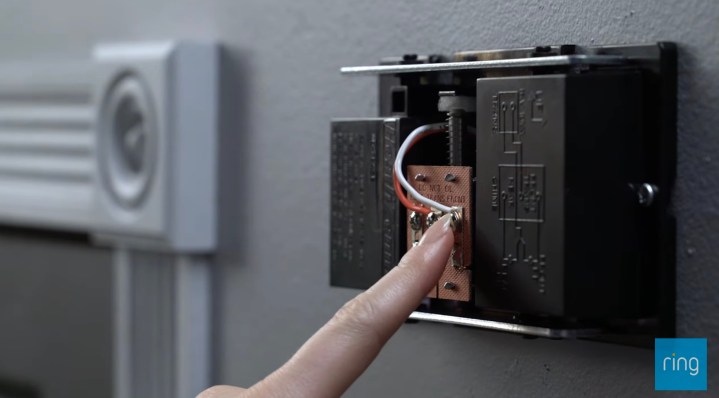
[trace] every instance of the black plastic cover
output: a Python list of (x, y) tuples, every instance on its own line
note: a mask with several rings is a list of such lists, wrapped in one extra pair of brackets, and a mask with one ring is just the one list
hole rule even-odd
[(475, 302), (478, 307), (539, 315), (587, 318), (640, 316), (649, 310), (641, 307), (642, 279), (654, 280), (642, 274), (646, 260), (640, 235), (644, 232), (640, 223), (642, 209), (638, 203), (635, 184), (645, 181), (641, 146), (642, 94), (641, 75), (635, 71), (611, 71), (586, 74), (565, 74), (481, 79), (477, 80), (477, 140), (476, 229), (479, 258), (475, 283)]
[(406, 220), (394, 192), (392, 176), (394, 159), (399, 146), (415, 125), (407, 118), (366, 118), (362, 119), (344, 119), (332, 121), (331, 130), (331, 198), (330, 283), (334, 286), (357, 288), (368, 288), (384, 274), (397, 264), (403, 252)]

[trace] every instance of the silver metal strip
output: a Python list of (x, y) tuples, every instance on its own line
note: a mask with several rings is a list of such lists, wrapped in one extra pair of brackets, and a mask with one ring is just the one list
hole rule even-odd
[(113, 252), (113, 349), (114, 362), (113, 371), (113, 398), (132, 398), (132, 392), (132, 299), (131, 262), (129, 250), (118, 249)]
[(623, 56), (607, 55), (591, 55), (582, 54), (578, 55), (565, 55), (527, 58), (501, 59), (496, 60), (453, 62), (424, 64), (383, 65), (369, 66), (358, 66), (342, 67), (340, 70), (342, 74), (365, 75), (444, 71), (477, 69), (495, 69), (529, 67), (556, 66), (587, 65), (620, 65), (626, 63), (627, 59)]
[(589, 337), (598, 335), (601, 331), (600, 329), (557, 329), (525, 325), (494, 321), (468, 318), (420, 312), (415, 311), (410, 315), (409, 319), (453, 324), (457, 325), (475, 327), (486, 329), (540, 337), (555, 338), (562, 338), (567, 339), (572, 338)]

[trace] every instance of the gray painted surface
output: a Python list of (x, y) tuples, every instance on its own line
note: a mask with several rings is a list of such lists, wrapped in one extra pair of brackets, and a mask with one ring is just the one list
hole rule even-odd
[[(719, 137), (714, 133), (719, 121), (719, 77), (719, 3), (711, 1), (504, 1), (392, 1), (231, 1), (127, 1), (106, 5), (90, 0), (76, 0), (57, 5), (53, 2), (5, 2), (0, 11), (0, 48), (5, 59), (56, 59), (60, 57), (86, 57), (93, 43), (102, 41), (159, 39), (171, 37), (216, 38), (226, 44), (223, 116), (223, 172), (226, 183), (222, 191), (223, 242), (216, 279), (216, 382), (248, 386), (279, 365), (354, 292), (328, 287), (328, 212), (329, 118), (341, 116), (371, 116), (376, 110), (376, 79), (340, 77), (338, 66), (374, 63), (379, 57), (410, 52), (444, 52), (566, 42), (606, 44), (671, 40), (680, 43), (678, 184), (674, 195), (678, 224), (678, 331), (681, 336), (710, 337), (710, 391), (719, 389), (719, 320), (718, 269), (719, 210), (716, 196), (719, 183)], [(653, 351), (590, 342), (525, 340), (518, 337), (442, 325), (416, 324), (403, 327), (368, 371), (348, 392), (348, 396), (637, 396), (653, 393)], [(3, 280), (21, 280), (30, 268), (41, 279), (55, 259), (25, 261), (35, 255), (16, 249), (46, 250), (54, 242), (1, 240), (0, 253), (10, 253), (11, 266), (4, 266)], [(107, 267), (109, 258), (73, 245), (62, 252), (79, 267), (95, 270), (96, 283), (108, 287), (108, 272), (91, 266)], [(47, 304), (24, 296), (18, 283), (5, 283), (10, 292), (4, 292), (24, 311), (48, 311)], [(105, 381), (108, 348), (81, 365)], [(83, 340), (110, 333), (106, 326), (75, 329)], [(44, 344), (52, 335), (28, 333), (26, 344)], [(70, 295), (62, 285), (48, 288), (48, 298)], [(93, 300), (108, 303), (108, 293), (97, 288)], [(29, 331), (48, 321), (32, 318), (24, 326)], [(45, 355), (56, 360), (65, 351), (48, 348)], [(63, 384), (61, 372), (51, 383)], [(19, 365), (12, 371), (30, 372)], [(80, 290), (74, 300), (84, 301)]]

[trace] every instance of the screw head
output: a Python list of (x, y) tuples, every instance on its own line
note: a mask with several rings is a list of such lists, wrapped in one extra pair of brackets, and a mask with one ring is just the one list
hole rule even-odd
[(414, 180), (419, 181), (423, 181), (427, 178), (426, 177), (425, 175), (420, 173), (421, 174), (417, 174), (414, 176)]
[(646, 183), (642, 183), (639, 187), (637, 191), (639, 204), (645, 207), (650, 206), (653, 202), (659, 189), (655, 185)]
[(462, 218), (462, 209), (463, 208), (455, 206), (451, 208), (450, 215), (451, 216), (450, 223), (451, 228), (455, 231), (460, 231), (462, 226), (463, 221)]
[(449, 182), (453, 182), (456, 181), (456, 176), (454, 174), (450, 173), (449, 173), (445, 175), (445, 181)]
[(457, 288), (456, 284), (452, 282), (446, 282), (443, 284), (443, 288), (449, 290), (453, 290)]
[(439, 218), (438, 214), (434, 212), (432, 212), (427, 215), (426, 220), (427, 227), (431, 227)]
[(412, 230), (419, 231), (421, 228), (421, 216), (420, 214), (416, 212), (412, 212), (410, 215), (410, 226)]

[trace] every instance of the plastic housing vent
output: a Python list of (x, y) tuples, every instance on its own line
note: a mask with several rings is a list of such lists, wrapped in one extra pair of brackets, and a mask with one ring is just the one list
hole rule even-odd
[(93, 166), (94, 160), (93, 105), (91, 101), (92, 84), (89, 63), (36, 67), (22, 65), (2, 67), (0, 75), (0, 222), (13, 225), (47, 226), (71, 230), (83, 230), (92, 224)]

